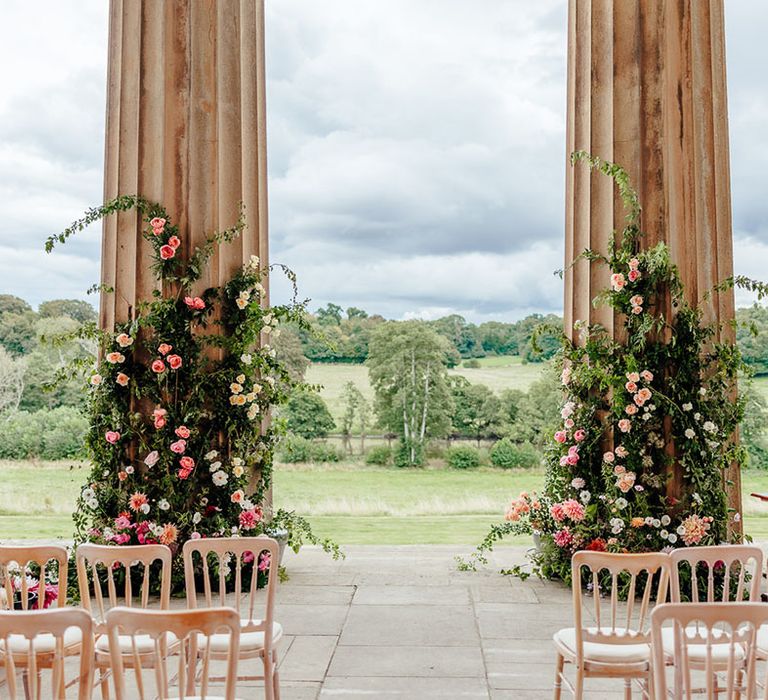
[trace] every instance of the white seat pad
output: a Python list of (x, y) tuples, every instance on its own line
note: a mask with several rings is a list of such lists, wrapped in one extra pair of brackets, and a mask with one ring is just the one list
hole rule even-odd
[[(726, 635), (722, 630), (714, 630), (714, 639), (723, 639), (723, 643), (716, 643), (711, 646), (713, 664), (727, 663), (730, 655), (730, 644)], [(705, 643), (686, 644), (687, 653), (689, 661), (695, 663), (705, 663), (707, 654), (707, 647)], [(674, 659), (675, 646), (674, 637), (674, 628), (665, 626), (662, 630), (662, 641), (665, 655)], [(742, 645), (736, 644), (733, 657), (737, 660), (743, 660), (745, 655)], [(686, 634), (690, 637), (695, 635), (694, 630), (686, 630)], [(768, 641), (768, 636), (764, 637)]]
[[(154, 640), (150, 635), (144, 634), (138, 634), (134, 636), (128, 635), (118, 635), (118, 640), (121, 654), (128, 655), (133, 653), (133, 647), (132, 640), (135, 640), (137, 652), (141, 654), (155, 652)], [(97, 652), (109, 653), (110, 649), (109, 637), (105, 634), (97, 638), (95, 646)], [(177, 640), (176, 636), (171, 633), (166, 633), (166, 641), (169, 646), (175, 643)]]
[[(644, 643), (632, 644), (620, 644), (584, 642), (583, 647), (585, 660), (589, 662), (609, 664), (628, 664), (650, 662), (650, 646)], [(552, 639), (569, 649), (575, 656), (576, 652), (576, 628), (566, 628), (559, 630)], [(596, 632), (596, 627), (589, 631)]]
[[(55, 651), (56, 638), (53, 634), (47, 633), (42, 633), (37, 635), (33, 639), (33, 648), (36, 653), (50, 653)], [(11, 652), (14, 655), (27, 653), (29, 646), (29, 640), (22, 635), (14, 634), (9, 635), (9, 644)], [(82, 637), (80, 628), (71, 627), (65, 630), (63, 637), (65, 648), (75, 647), (81, 643)], [(0, 641), (0, 653), (5, 652), (5, 645), (4, 641)]]
[[(208, 637), (201, 634), (198, 638), (198, 643), (201, 648), (205, 648), (210, 638), (210, 644), (211, 651), (215, 653), (228, 651), (229, 647), (229, 635), (225, 633), (220, 634), (215, 634)], [(251, 651), (264, 648), (264, 633), (260, 631), (253, 632), (242, 632), (240, 636), (240, 651)], [(283, 632), (282, 626), (277, 622), (273, 622), (272, 631), (272, 641), (274, 645), (281, 639)], [(242, 620), (241, 623), (244, 627), (249, 624), (259, 624), (261, 620)]]

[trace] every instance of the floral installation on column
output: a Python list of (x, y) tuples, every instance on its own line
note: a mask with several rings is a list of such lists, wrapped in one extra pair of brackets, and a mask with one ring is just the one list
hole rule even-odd
[[(571, 581), (571, 555), (578, 550), (621, 552), (665, 551), (672, 548), (721, 543), (740, 528), (740, 513), (728, 511), (723, 477), (730, 465), (744, 463), (743, 449), (731, 439), (744, 413), (744, 403), (735, 383), (744, 366), (735, 344), (717, 341), (717, 326), (703, 323), (702, 312), (685, 301), (679, 274), (664, 243), (641, 250), (640, 205), (624, 169), (579, 151), (572, 156), (572, 163), (582, 162), (614, 179), (627, 212), (626, 225), (620, 235), (612, 235), (607, 254), (587, 249), (576, 259), (610, 267), (610, 285), (593, 302), (610, 305), (623, 329), (615, 338), (603, 326), (575, 322), (576, 341), (563, 337), (561, 329), (543, 328), (537, 332), (558, 332), (563, 344), (558, 360), (564, 397), (560, 424), (554, 428), (546, 456), (547, 474), (543, 494), (522, 493), (508, 506), (503, 524), (495, 525), (473, 555), (459, 564), (469, 570), (484, 562), (496, 542), (505, 536), (538, 532), (541, 545), (529, 554), (534, 574)], [(517, 566), (511, 573), (526, 576), (527, 571)], [(729, 280), (720, 289), (741, 281)]]
[[(202, 247), (185, 252), (176, 228), (162, 206), (132, 195), (122, 196), (95, 209), (46, 243), (47, 251), (96, 220), (118, 212), (136, 209), (145, 225), (144, 237), (153, 251), (153, 270), (160, 284), (152, 299), (140, 302), (131, 321), (116, 325), (112, 333), (91, 327), (78, 332), (98, 337), (101, 355), (96, 367), (79, 365), (87, 373), (89, 430), (85, 447), (93, 468), (78, 500), (75, 515), (76, 541), (118, 545), (162, 543), (179, 553), (185, 540), (207, 537), (250, 536), (285, 528), (288, 532), (288, 544), (297, 551), (304, 540), (320, 544), (335, 557), (341, 556), (336, 544), (314, 537), (306, 520), (291, 512), (264, 513), (261, 503), (271, 482), (273, 451), (284, 429), (280, 422), (265, 420), (273, 407), (284, 403), (296, 385), (268, 343), (286, 321), (306, 326), (305, 302), (298, 302), (295, 275), (284, 266), (263, 266), (255, 255), (223, 286), (193, 292), (215, 248), (238, 237), (246, 224), (242, 212), (234, 227), (210, 236)], [(293, 285), (294, 295), (290, 305), (266, 306), (264, 281), (274, 268), (281, 268)], [(178, 560), (174, 567), (174, 589), (182, 585), (183, 572)], [(263, 573), (270, 563), (259, 560), (259, 568)]]

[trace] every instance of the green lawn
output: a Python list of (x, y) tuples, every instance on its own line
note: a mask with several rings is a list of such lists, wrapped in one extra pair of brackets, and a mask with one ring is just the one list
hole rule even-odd
[[(530, 385), (539, 378), (546, 365), (541, 363), (523, 363), (519, 356), (501, 356), (497, 357), (480, 358), (480, 368), (465, 368), (461, 366), (450, 370), (449, 374), (465, 376), (472, 384), (485, 384), (498, 393), (506, 389), (512, 388), (527, 391)], [(323, 363), (314, 363), (307, 369), (306, 380), (312, 384), (318, 384), (323, 387), (320, 394), (327, 404), (334, 418), (338, 422), (344, 411), (343, 390), (346, 383), (352, 381), (369, 401), (373, 401), (373, 392), (368, 380), (368, 371), (366, 365)]]
[[(468, 472), (431, 469), (419, 470), (367, 469), (348, 464), (326, 468), (280, 467), (275, 474), (275, 502), (277, 506), (296, 510), (308, 516), (319, 535), (332, 537), (343, 544), (469, 544), (479, 541), (491, 523), (498, 522), (508, 500), (520, 491), (541, 488), (543, 472), (509, 472), (487, 469)], [(0, 538), (44, 538), (67, 537), (71, 534), (71, 512), (77, 494), (87, 475), (86, 466), (59, 462), (0, 462)], [(759, 540), (768, 539), (768, 506), (751, 499), (748, 494), (754, 491), (768, 492), (768, 472), (744, 472), (745, 530)]]

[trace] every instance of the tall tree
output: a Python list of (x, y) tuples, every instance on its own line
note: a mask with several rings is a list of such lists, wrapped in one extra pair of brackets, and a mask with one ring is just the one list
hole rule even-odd
[(479, 447), (481, 439), (498, 436), (502, 421), (502, 403), (488, 386), (481, 384), (471, 384), (466, 378), (459, 376), (451, 377), (451, 387), (454, 404), (454, 410), (452, 419), (454, 433), (459, 436), (475, 438)]
[(294, 331), (289, 328), (282, 328), (278, 337), (273, 337), (272, 344), (276, 351), (278, 360), (283, 363), (291, 378), (295, 382), (303, 381), (305, 374), (310, 362), (304, 354), (302, 344), (300, 338)]
[(8, 294), (0, 294), (0, 316), (6, 312), (18, 314), (28, 311), (32, 311), (30, 305), (22, 299), (16, 296)]
[(326, 437), (330, 431), (335, 428), (335, 423), (325, 402), (317, 393), (309, 391), (294, 391), (286, 404), (284, 411), (288, 430), (295, 434), (309, 439)]
[(388, 322), (377, 327), (370, 340), (368, 362), (370, 380), (376, 395), (376, 411), (381, 425), (400, 436), (402, 463), (409, 465), (423, 464), (425, 443), (428, 437), (445, 435), (450, 428), (452, 401), (447, 379), (446, 358), (446, 341), (424, 322), (420, 321)]
[(59, 299), (42, 302), (38, 308), (38, 312), (41, 317), (68, 317), (82, 323), (97, 321), (97, 312), (91, 304), (85, 301), (76, 299)]
[(15, 358), (0, 345), (0, 415), (14, 411), (18, 408), (24, 386), (24, 377), (27, 361), (23, 358)]

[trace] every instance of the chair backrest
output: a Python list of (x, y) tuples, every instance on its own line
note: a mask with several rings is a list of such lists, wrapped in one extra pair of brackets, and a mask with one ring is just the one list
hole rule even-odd
[[(170, 597), (172, 552), (167, 546), (159, 544), (124, 546), (110, 546), (90, 544), (81, 544), (76, 551), (77, 576), (82, 606), (93, 615), (97, 625), (97, 633), (103, 632), (108, 608), (119, 606), (147, 608), (150, 604), (152, 591), (156, 590), (159, 594), (158, 605), (160, 609), (168, 609)], [(152, 572), (159, 565), (159, 584)], [(138, 587), (134, 591), (134, 580)], [(106, 583), (106, 598), (104, 590)]]
[[(586, 551), (579, 551), (574, 554), (572, 560), (573, 582), (572, 586), (577, 653), (583, 659), (583, 642), (622, 644), (637, 644), (647, 642), (650, 638), (650, 612), (655, 602), (662, 602), (666, 600), (670, 568), (669, 557), (663, 553), (626, 554)], [(591, 588), (593, 622), (585, 624), (584, 615), (584, 588)], [(603, 591), (601, 582), (606, 580), (606, 572), (610, 580), (610, 593)], [(586, 581), (582, 575), (582, 568), (588, 569), (590, 575)]]
[[(705, 693), (704, 697), (749, 698), (762, 697), (768, 700), (768, 685), (764, 685), (764, 691), (760, 696), (756, 695), (756, 633), (760, 626), (768, 623), (768, 605), (751, 602), (711, 602), (707, 603), (670, 603), (657, 606), (651, 614), (652, 658), (655, 696), (659, 698), (673, 697), (677, 699), (690, 698), (692, 692)], [(671, 651), (668, 640), (665, 651), (663, 628), (665, 624), (673, 629), (675, 664), (667, 667), (666, 662)], [(696, 664), (691, 663), (691, 649), (696, 646)], [(692, 680), (692, 671), (698, 675)]]
[[(0, 546), (0, 610), (23, 610), (43, 608), (52, 606), (65, 607), (67, 595), (68, 555), (65, 546), (53, 545), (45, 546)], [(55, 572), (56, 583), (48, 583)], [(42, 597), (43, 604), (39, 605)]]
[[(36, 698), (47, 697), (65, 700), (65, 634), (70, 630), (77, 630), (80, 641), (79, 654), (79, 674), (76, 680), (77, 700), (90, 699), (93, 682), (93, 662), (94, 646), (92, 617), (81, 608), (57, 608), (45, 610), (0, 612), (0, 667), (10, 698)], [(47, 646), (43, 655), (33, 641), (35, 637), (42, 634), (53, 635), (53, 645)], [(24, 669), (26, 687), (18, 680), (19, 669)], [(71, 639), (77, 639), (71, 634), (67, 644), (72, 645)], [(74, 655), (70, 648), (68, 656)]]
[[(106, 623), (110, 649), (110, 662), (114, 677), (117, 700), (133, 700), (182, 698), (196, 694), (198, 648), (202, 659), (199, 696), (208, 697), (212, 643), (212, 635), (227, 635), (226, 645), (227, 651), (224, 700), (235, 700), (240, 636), (240, 617), (233, 608), (221, 608), (171, 611), (147, 610), (118, 607), (108, 611)], [(124, 671), (123, 657), (126, 653), (130, 656), (133, 674)], [(144, 643), (139, 648), (136, 638), (139, 634), (149, 636), (151, 645)], [(176, 666), (176, 670), (169, 674), (169, 663)], [(171, 681), (177, 684), (177, 689), (171, 693)], [(126, 647), (125, 637), (130, 638), (130, 647)]]
[[(190, 540), (185, 543), (183, 549), (186, 589), (188, 604), (192, 609), (198, 605), (197, 596), (202, 593), (206, 606), (230, 606), (236, 609), (243, 619), (241, 631), (264, 631), (265, 649), (271, 648), (275, 596), (278, 573), (279, 545), (275, 540), (264, 536), (246, 538), (213, 538)], [(266, 580), (261, 592), (257, 591), (259, 574)], [(202, 582), (202, 592), (198, 586), (198, 581)], [(260, 595), (264, 599), (257, 605)], [(259, 608), (263, 609), (263, 614), (258, 613)]]
[[(721, 545), (675, 549), (669, 554), (672, 564), (671, 591), (671, 602), (682, 602), (686, 598), (691, 602), (738, 602), (748, 600), (757, 603), (760, 599), (760, 589), (763, 566), (763, 553), (761, 548), (753, 545)], [(690, 577), (690, 585), (681, 585), (681, 570), (688, 570)], [(702, 598), (700, 590), (706, 582), (706, 597)], [(722, 592), (718, 591), (718, 586), (722, 586)]]

